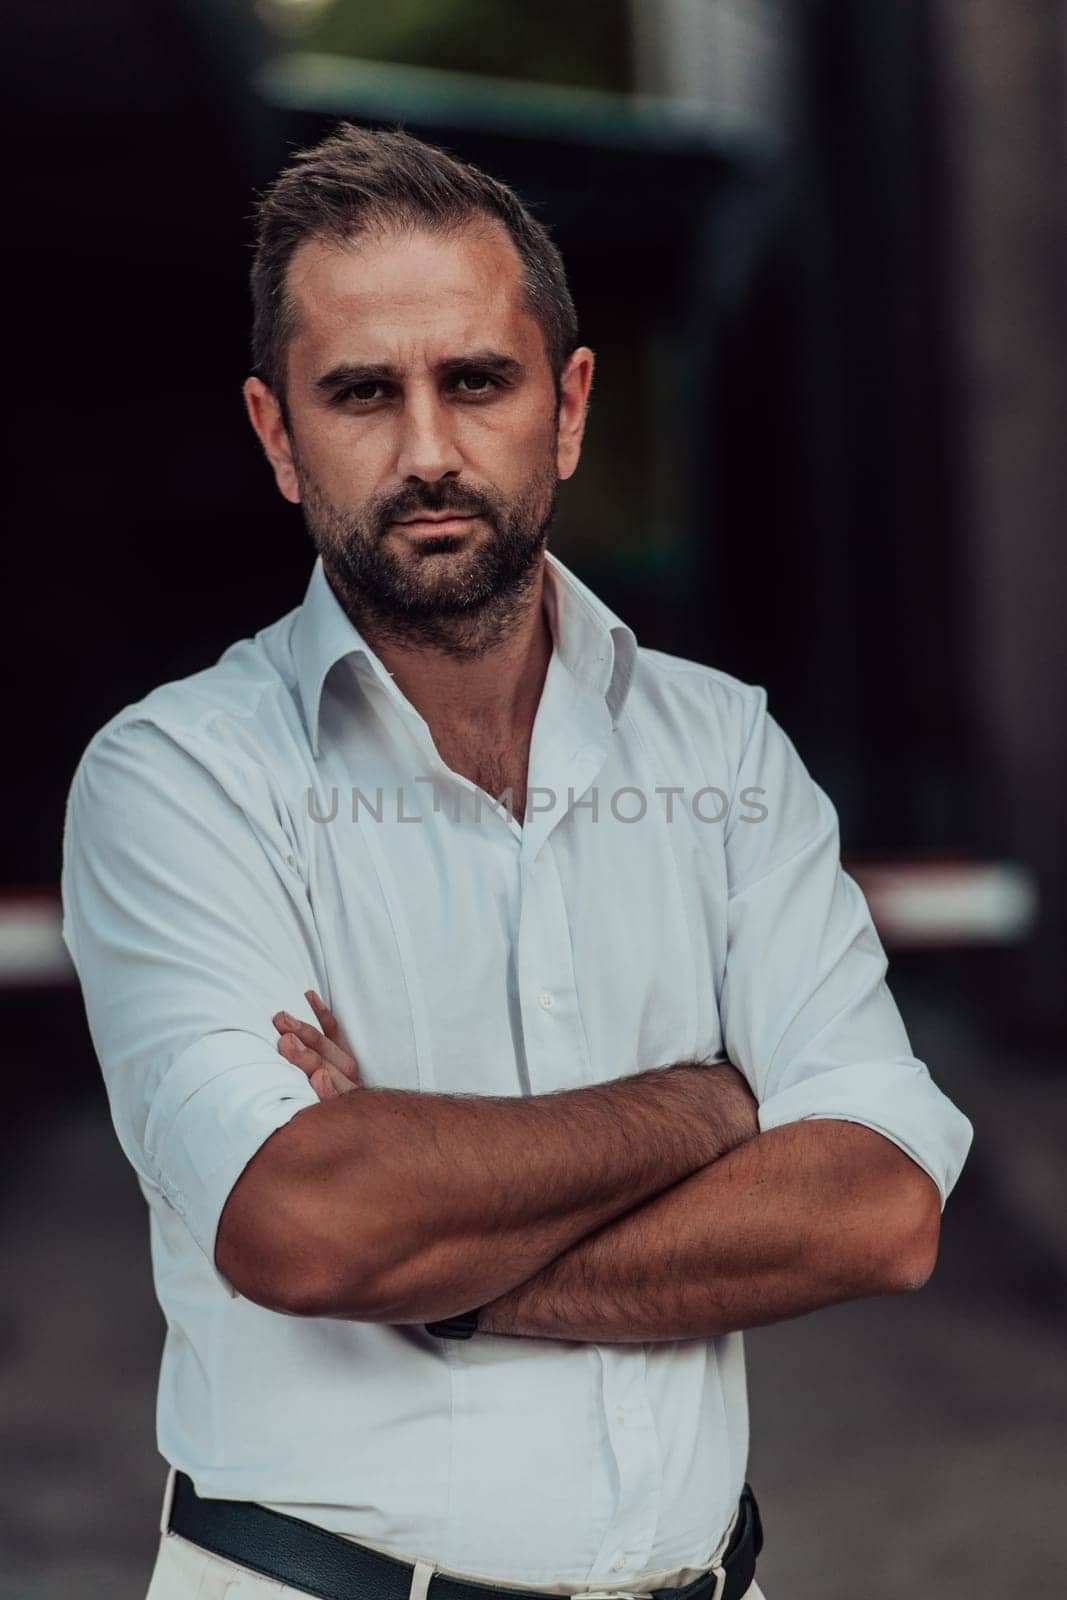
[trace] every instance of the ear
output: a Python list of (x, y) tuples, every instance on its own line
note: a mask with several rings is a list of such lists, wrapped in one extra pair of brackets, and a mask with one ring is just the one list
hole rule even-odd
[(570, 356), (562, 371), (560, 381), (560, 405), (557, 442), (557, 472), (561, 480), (569, 478), (575, 471), (579, 461), (595, 358), (589, 347), (579, 347)]
[(284, 497), (292, 503), (298, 504), (301, 498), (293, 460), (291, 445), (279, 405), (272, 391), (257, 377), (248, 377), (243, 386), (243, 394), (249, 418), (273, 470), (278, 488)]

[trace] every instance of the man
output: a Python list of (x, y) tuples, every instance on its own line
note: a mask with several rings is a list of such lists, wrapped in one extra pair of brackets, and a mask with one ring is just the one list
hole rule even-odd
[(839, 867), (836, 814), (753, 688), (711, 668), (650, 650), (544, 547), (559, 484), (577, 469), (592, 372), (556, 249), (508, 189), (410, 137), (343, 126), (290, 164), (261, 202), (253, 279), (255, 368), (244, 399), (282, 495), (301, 507), (317, 556), (303, 604), (205, 669), (122, 710), (91, 740), (72, 783), (64, 845), (64, 933), (81, 980), (118, 1135), (149, 1205), (155, 1285), (167, 1322), (158, 1414), (159, 1449), (170, 1465), (150, 1600), (238, 1593), (477, 1600), (491, 1591), (753, 1597), (759, 1521), (745, 1478), (747, 1419), (741, 1330), (852, 1297), (915, 1289), (933, 1270), (941, 1210), (964, 1162), (972, 1130), (910, 1052), (863, 896)]

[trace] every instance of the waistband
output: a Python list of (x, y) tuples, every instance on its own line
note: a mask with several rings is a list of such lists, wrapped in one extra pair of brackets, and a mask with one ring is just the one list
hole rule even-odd
[[(273, 1511), (255, 1502), (200, 1498), (186, 1473), (173, 1469), (160, 1526), (216, 1555), (322, 1600), (493, 1600), (544, 1600), (544, 1595), (516, 1587), (452, 1578), (425, 1562), (408, 1563), (297, 1518)], [(741, 1600), (755, 1577), (755, 1563), (763, 1542), (758, 1507), (749, 1484), (744, 1485), (736, 1522), (725, 1552), (706, 1574), (684, 1587), (650, 1590), (577, 1589), (572, 1592), (583, 1600), (734, 1600)]]

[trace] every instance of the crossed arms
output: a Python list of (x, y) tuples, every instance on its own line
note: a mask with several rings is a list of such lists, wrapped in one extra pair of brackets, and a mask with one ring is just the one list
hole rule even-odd
[(307, 1076), (320, 1100), (273, 1134), (244, 1170), (223, 1209), (216, 1245), (217, 1268), (249, 1299), (283, 1312), (399, 1324), (429, 1321), (482, 1305), (481, 1329), (498, 1334), (603, 1342), (703, 1338), (788, 1318), (844, 1299), (916, 1289), (930, 1276), (936, 1257), (940, 1217), (939, 1191), (923, 1170), (887, 1138), (859, 1124), (824, 1117), (760, 1131), (756, 1104), (742, 1076), (729, 1064), (681, 1063), (571, 1091), (518, 1099), (365, 1088), (351, 1051), (330, 1011), (309, 991), (319, 1030), (280, 1011), (274, 1019), (280, 1053)]
[(313, 908), (279, 817), (285, 798), (256, 764), (230, 757), (202, 731), (129, 720), (98, 735), (72, 782), (64, 844), (64, 936), (76, 964), (120, 1142), (137, 1172), (179, 1216), (235, 1292), (279, 1312), (415, 1325), (483, 1305), (487, 1332), (601, 1342), (710, 1337), (859, 1295), (897, 1291), (923, 1282), (935, 1260), (940, 1208), (965, 1159), (972, 1129), (917, 1062), (884, 981), (885, 960), (859, 890), (839, 868), (836, 816), (762, 706), (754, 706), (736, 779), (780, 796), (765, 825), (726, 834), (715, 906), (724, 970), (708, 972), (730, 1065), (682, 1062), (580, 1088), (517, 1099), (364, 1087), (352, 1054), (321, 1007), (318, 1030), (277, 1016), (280, 1056), (273, 1057), (264, 1022), (272, 1004), (296, 1005), (304, 976), (328, 971)]

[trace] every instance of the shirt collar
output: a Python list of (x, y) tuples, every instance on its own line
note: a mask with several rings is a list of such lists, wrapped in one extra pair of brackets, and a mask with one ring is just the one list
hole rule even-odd
[[(546, 550), (544, 594), (546, 610), (559, 660), (574, 677), (604, 697), (615, 729), (632, 682), (638, 644), (634, 632), (552, 553)], [(319, 756), (319, 717), (323, 690), (330, 671), (342, 658), (363, 658), (392, 695), (404, 699), (381, 661), (343, 609), (328, 583), (320, 555), (315, 562), (302, 605), (298, 609), (291, 640), (297, 684), (313, 754)]]

